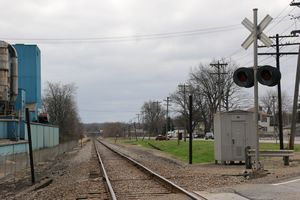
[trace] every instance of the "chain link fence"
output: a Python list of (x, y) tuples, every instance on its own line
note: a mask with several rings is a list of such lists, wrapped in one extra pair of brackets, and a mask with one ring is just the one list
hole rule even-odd
[[(28, 144), (20, 146), (21, 145), (16, 144), (12, 144), (12, 153), (3, 155), (0, 155), (0, 179), (5, 177), (9, 175), (14, 176), (15, 176), (18, 171), (26, 169), (30, 169), (29, 151)], [(54, 147), (35, 150), (33, 152), (34, 165), (36, 165), (41, 162), (53, 161), (57, 156), (63, 154), (63, 153), (71, 150), (77, 146), (79, 145), (78, 141), (72, 141), (61, 144), (60, 144)], [(26, 152), (24, 153), (18, 153), (20, 152)]]

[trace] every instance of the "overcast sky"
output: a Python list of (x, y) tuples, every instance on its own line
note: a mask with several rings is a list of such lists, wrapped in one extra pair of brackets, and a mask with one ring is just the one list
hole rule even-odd
[[(290, 18), (299, 17), (300, 8), (288, 6), (291, 1), (283, 0), (230, 0), (222, 1), (200, 0), (34, 0), (0, 0), (2, 9), (0, 15), (0, 39), (12, 43), (38, 44), (42, 54), (42, 88), (46, 81), (66, 83), (74, 83), (77, 87), (77, 101), (80, 115), (83, 122), (97, 122), (118, 121), (127, 122), (135, 118), (144, 102), (150, 100), (161, 101), (174, 92), (179, 84), (187, 80), (191, 67), (195, 67), (200, 63), (210, 63), (211, 59), (230, 58), (236, 61), (240, 66), (252, 66), (252, 46), (246, 51), (240, 45), (249, 34), (248, 30), (241, 25), (241, 21), (246, 17), (253, 21), (253, 8), (258, 8), (259, 21), (267, 14), (271, 15), (274, 19), (265, 31), (268, 35), (281, 34), (286, 34), (300, 26), (299, 21)], [(284, 56), (281, 60), (283, 90), (293, 96), (294, 80), (297, 60), (297, 56)], [(260, 57), (259, 64), (274, 64), (275, 58), (268, 56)], [(285, 49), (297, 51), (297, 46)], [(266, 90), (262, 88), (260, 92)]]

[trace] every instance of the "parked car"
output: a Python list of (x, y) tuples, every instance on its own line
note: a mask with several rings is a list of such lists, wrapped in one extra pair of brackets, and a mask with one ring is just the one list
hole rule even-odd
[(175, 130), (171, 131), (169, 131), (167, 132), (167, 136), (170, 138), (178, 136), (177, 135), (177, 134)]
[(156, 140), (169, 140), (169, 137), (167, 136), (161, 135), (157, 135), (155, 139)]
[(204, 136), (204, 133), (198, 133), (197, 135), (196, 133), (194, 137), (197, 138), (204, 138), (205, 134)]
[(213, 132), (206, 132), (205, 134), (205, 138), (206, 140), (210, 139), (214, 139), (214, 135)]

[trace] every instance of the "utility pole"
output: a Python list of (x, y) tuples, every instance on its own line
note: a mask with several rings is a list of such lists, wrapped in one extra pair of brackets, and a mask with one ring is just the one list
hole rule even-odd
[(157, 101), (155, 102), (156, 106), (156, 110), (157, 114), (156, 112), (157, 115), (158, 117), (160, 112), (159, 105), (161, 102), (159, 101)]
[[(300, 46), (299, 44), (298, 59), (297, 68), (296, 72), (295, 85), (294, 95), (293, 108), (292, 118), (291, 131), (289, 145), (289, 149), (294, 149), (294, 144), (296, 128), (296, 120), (298, 100), (299, 90), (300, 72)], [(300, 2), (296, 2), (294, 1), (289, 5), (294, 6), (300, 6)], [(300, 30), (296, 30), (292, 32), (295, 33), (300, 33)]]
[[(272, 36), (268, 38), (274, 39), (276, 40), (276, 44), (275, 45), (271, 45), (272, 47), (276, 47), (276, 52), (262, 53), (258, 53), (258, 55), (275, 55), (276, 57), (276, 67), (280, 72), (280, 56), (283, 55), (298, 55), (298, 52), (280, 52), (279, 46), (288, 46), (295, 45), (299, 45), (299, 43), (290, 43), (280, 44), (279, 39), (282, 38), (286, 38), (299, 37), (295, 35), (291, 35), (279, 36), (279, 34), (276, 34), (276, 36)], [(278, 121), (279, 127), (278, 125), (279, 133), (280, 149), (284, 149), (283, 133), (282, 106), (281, 84), (281, 81), (280, 80), (277, 86), (278, 102)], [(263, 48), (267, 46), (259, 46), (259, 48)]]
[(168, 114), (169, 110), (169, 105), (170, 99), (168, 96), (166, 100), (163, 100), (167, 102), (166, 120), (166, 136), (168, 134), (169, 128), (169, 118)]
[[(131, 140), (131, 125), (132, 121), (130, 120), (128, 124), (128, 132), (129, 140)], [(150, 139), (150, 138), (149, 137), (149, 139)]]
[(297, 67), (296, 73), (295, 84), (294, 96), (293, 107), (292, 118), (291, 131), (289, 145), (289, 149), (294, 149), (294, 144), (296, 128), (297, 107), (298, 101), (299, 90), (300, 72), (300, 45), (299, 47), (299, 51)]
[[(218, 83), (217, 81), (218, 89), (218, 110), (220, 113), (221, 109), (221, 95), (222, 97), (221, 92), (221, 74), (228, 74), (224, 72), (221, 73), (220, 69), (222, 66), (222, 68), (227, 66), (229, 64), (225, 63), (221, 63), (218, 61), (219, 62), (212, 64), (214, 63), (210, 64), (210, 66), (218, 68), (217, 69), (217, 73), (211, 73), (213, 74), (217, 74), (218, 76)], [(223, 92), (222, 93), (223, 95)]]
[(186, 115), (187, 111), (186, 113), (186, 104), (187, 106), (186, 101), (186, 87), (189, 85), (183, 84), (177, 86), (180, 88), (183, 88), (183, 93), (184, 97), (183, 95), (184, 101), (184, 142), (186, 142), (186, 138), (187, 124), (188, 119)]
[(273, 130), (274, 128), (273, 132), (274, 130), (274, 135), (276, 139), (276, 145), (277, 143), (277, 133), (276, 135), (277, 132), (275, 128), (276, 126), (275, 127), (276, 121), (275, 106), (275, 101), (276, 103), (275, 96), (272, 96), (272, 108), (273, 112), (272, 110), (273, 116)]
[(159, 106), (160, 102), (158, 101), (156, 101), (157, 117), (156, 123), (157, 131), (158, 134), (159, 130), (159, 126), (158, 128), (159, 124), (158, 123), (159, 119), (160, 109), (159, 110), (160, 107)]
[[(141, 122), (142, 120), (141, 124), (142, 124), (141, 128), (142, 126), (142, 132), (143, 136), (142, 141), (144, 141), (145, 135), (147, 131), (146, 129), (145, 131), (145, 120), (146, 122), (145, 115), (145, 110), (142, 110), (141, 114), (142, 118)], [(149, 132), (149, 129), (148, 130)]]
[(133, 126), (134, 124), (134, 129), (136, 140), (137, 141), (138, 141), (136, 127), (136, 122), (134, 120)]
[[(283, 130), (282, 113), (282, 104), (281, 87), (281, 83), (280, 79), (277, 86), (278, 100), (278, 115), (279, 131), (279, 135), (280, 149), (284, 149), (283, 134)], [(280, 71), (280, 61), (279, 38), (279, 34), (276, 34), (276, 66), (279, 71)], [(275, 112), (274, 114), (274, 119), (275, 117)], [(274, 103), (275, 105), (275, 102)], [(274, 131), (275, 133), (275, 130)], [(277, 139), (276, 140), (277, 142)]]

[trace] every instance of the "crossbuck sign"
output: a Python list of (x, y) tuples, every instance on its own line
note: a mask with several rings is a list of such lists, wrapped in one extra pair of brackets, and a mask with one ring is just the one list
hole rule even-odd
[[(269, 15), (267, 15), (261, 22), (258, 26), (257, 29), (257, 35), (258, 39), (268, 47), (270, 47), (272, 43), (272, 40), (263, 33), (263, 31), (272, 20), (272, 17)], [(244, 49), (248, 49), (249, 46), (253, 43), (254, 29), (255, 28), (254, 25), (249, 19), (245, 18), (242, 22), (242, 23), (251, 33), (247, 38), (242, 44), (242, 46)]]

